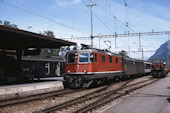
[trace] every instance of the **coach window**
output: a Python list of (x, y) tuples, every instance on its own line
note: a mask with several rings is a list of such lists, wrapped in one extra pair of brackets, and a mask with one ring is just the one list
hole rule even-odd
[(146, 69), (150, 69), (151, 68), (150, 64), (146, 64)]
[(90, 62), (94, 62), (94, 54), (92, 53), (90, 53)]
[(112, 56), (109, 56), (109, 62), (112, 63)]
[(79, 56), (79, 61), (80, 63), (84, 63), (88, 62), (89, 54), (87, 53), (80, 53)]
[(48, 62), (44, 64), (46, 65), (45, 66), (46, 74), (50, 74), (50, 63)]
[(102, 62), (105, 62), (105, 57), (106, 56), (102, 55)]
[(118, 63), (118, 58), (116, 56), (115, 62)]
[(67, 62), (70, 63), (75, 63), (75, 54), (68, 54), (67, 57)]
[(95, 54), (95, 62), (97, 62), (97, 54)]

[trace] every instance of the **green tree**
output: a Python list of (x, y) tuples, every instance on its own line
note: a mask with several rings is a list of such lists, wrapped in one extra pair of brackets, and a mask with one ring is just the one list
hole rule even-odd
[(18, 29), (17, 25), (16, 24), (12, 24), (8, 21), (5, 20), (4, 22), (0, 20), (0, 23), (1, 25), (13, 28)]
[(47, 36), (52, 37), (54, 38), (55, 36), (53, 32), (54, 31), (46, 30), (48, 31), (44, 31), (43, 35)]
[[(59, 54), (59, 49), (52, 49), (44, 48), (46, 49), (41, 49), (41, 52), (39, 56), (37, 57), (48, 57), (48, 58), (52, 56), (58, 56)], [(54, 39), (55, 36), (53, 32), (54, 31), (46, 30), (48, 31), (44, 31), (42, 34), (40, 31), (40, 34), (50, 37), (53, 37)]]

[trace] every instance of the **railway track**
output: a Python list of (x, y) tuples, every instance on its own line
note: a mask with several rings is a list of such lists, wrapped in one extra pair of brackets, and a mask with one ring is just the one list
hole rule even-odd
[(62, 90), (57, 90), (59, 91), (45, 93), (34, 95), (29, 96), (25, 97), (16, 98), (7, 100), (4, 100), (0, 101), (0, 109), (1, 107), (5, 107), (7, 106), (19, 104), (28, 102), (32, 101), (45, 99), (48, 98), (55, 96), (60, 96), (73, 93), (79, 92), (83, 90), (84, 89), (71, 90), (73, 89), (66, 89)]
[(89, 97), (93, 96), (94, 95), (104, 91), (107, 90), (108, 87), (113, 85), (115, 84), (111, 84), (111, 85), (106, 86), (99, 88), (99, 89), (87, 94), (82, 96), (75, 99), (70, 100), (63, 103), (57, 105), (50, 108), (45, 109), (41, 111), (38, 112), (45, 113), (51, 112), (62, 109), (63, 107), (63, 109), (69, 107), (67, 106), (73, 105), (79, 102), (81, 102), (88, 98)]
[(126, 86), (121, 88), (121, 90), (117, 91), (115, 94), (111, 93), (113, 94), (109, 94), (101, 98), (90, 104), (79, 109), (74, 112), (78, 113), (82, 113), (90, 111), (100, 107), (116, 99), (121, 98), (121, 97), (126, 95), (132, 92), (145, 86), (153, 83), (158, 80), (153, 80), (155, 81), (149, 81), (151, 82), (145, 81), (147, 82), (143, 84), (138, 86), (132, 87), (133, 85)]
[(112, 84), (99, 87), (91, 89), (76, 89), (78, 90), (67, 89), (54, 92), (47, 93), (38, 95), (34, 95), (29, 97), (23, 98), (14, 99), (5, 101), (0, 101), (0, 111), (2, 111), (2, 113), (11, 112), (11, 113), (15, 113), (38, 112), (79, 112), (79, 109), (81, 112), (83, 108), (87, 106), (97, 102), (97, 100), (99, 100), (110, 94), (111, 95), (120, 94), (120, 87), (123, 87), (124, 89), (124, 93), (126, 90), (126, 94), (130, 91), (127, 89), (125, 89), (125, 86), (132, 87), (135, 85), (136, 86), (137, 84), (149, 82), (151, 79), (152, 81), (151, 77), (147, 76), (146, 77), (142, 77), (140, 78), (134, 79), (127, 81), (123, 81), (116, 83), (112, 83)]
[(75, 99), (74, 99), (64, 102), (52, 107), (39, 111), (39, 112), (43, 113), (56, 112), (71, 112), (82, 113), (90, 111), (99, 107), (111, 101), (121, 97), (130, 93), (131, 92), (154, 82), (158, 80), (159, 79), (150, 79), (146, 80), (131, 84), (130, 83), (132, 80), (122, 82), (117, 85), (117, 87), (111, 89), (110, 86), (108, 86), (104, 88), (90, 93)]
[(2, 101), (0, 101), (0, 111), (2, 111), (2, 113), (8, 113), (6, 112), (17, 113), (22, 113), (30, 111), (31, 112), (38, 111), (47, 107), (57, 105), (55, 104), (61, 103), (67, 100), (71, 100), (71, 99), (79, 97), (88, 93), (91, 92), (95, 91), (96, 92), (100, 92), (107, 89), (108, 85), (104, 85), (106, 86), (103, 86), (91, 89), (69, 89), (61, 90), (54, 92), (47, 93), (38, 95), (35, 95), (23, 98), (13, 99)]

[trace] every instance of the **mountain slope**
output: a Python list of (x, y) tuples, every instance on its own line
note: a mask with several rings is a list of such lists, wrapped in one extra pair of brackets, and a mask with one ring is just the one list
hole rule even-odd
[(158, 48), (154, 54), (155, 55), (153, 55), (147, 60), (149, 61), (151, 59), (162, 59), (166, 62), (167, 62), (167, 58), (168, 48), (168, 41), (166, 42), (159, 47), (161, 48)]

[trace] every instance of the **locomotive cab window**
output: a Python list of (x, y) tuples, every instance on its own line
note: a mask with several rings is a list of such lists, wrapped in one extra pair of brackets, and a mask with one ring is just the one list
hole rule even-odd
[(90, 62), (94, 62), (94, 54), (92, 53), (90, 53)]
[(118, 58), (116, 56), (115, 62), (118, 63)]
[(152, 69), (155, 69), (155, 66), (152, 66)]
[(105, 62), (105, 57), (106, 56), (102, 55), (102, 62)]
[(89, 54), (87, 53), (80, 53), (79, 56), (79, 61), (80, 63), (84, 63), (88, 62), (89, 56)]
[(68, 54), (67, 57), (67, 62), (70, 63), (75, 63), (75, 54)]
[(95, 54), (95, 62), (97, 62), (97, 54)]
[(109, 56), (109, 62), (112, 63), (112, 56)]
[(160, 65), (160, 69), (163, 69), (163, 67), (164, 66)]

